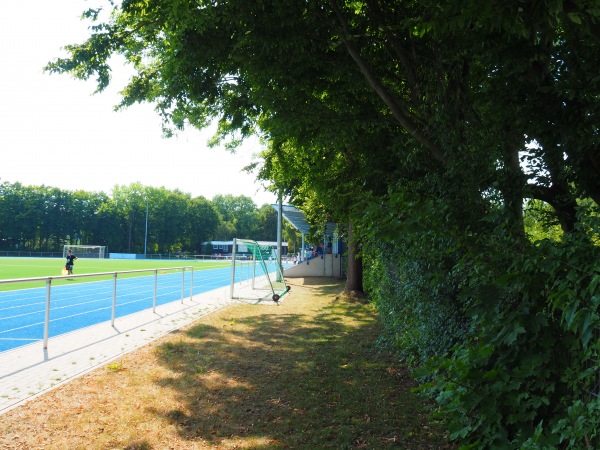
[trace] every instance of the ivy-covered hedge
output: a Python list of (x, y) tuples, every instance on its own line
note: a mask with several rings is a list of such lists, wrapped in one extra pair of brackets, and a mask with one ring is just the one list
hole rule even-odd
[(382, 337), (398, 354), (406, 363), (413, 367), (422, 365), (430, 358), (444, 356), (463, 334), (466, 322), (457, 299), (456, 281), (446, 277), (439, 279), (439, 273), (450, 273), (449, 261), (436, 261), (423, 255), (415, 255), (424, 248), (415, 245), (411, 248), (380, 243), (366, 256), (365, 287), (376, 304), (386, 330), (386, 335)]
[[(403, 239), (390, 244), (368, 243), (365, 253), (366, 287), (378, 309), (386, 330), (385, 339), (414, 370), (415, 376), (424, 382), (421, 390), (438, 400), (440, 414), (449, 426), (451, 436), (464, 448), (501, 449), (566, 448), (575, 449), (600, 448), (600, 315), (600, 251), (590, 238), (590, 233), (581, 231), (564, 236), (563, 242), (543, 240), (514, 251), (500, 238), (472, 236), (469, 245), (459, 245), (444, 234), (405, 234)], [(466, 255), (456, 248), (480, 252)]]

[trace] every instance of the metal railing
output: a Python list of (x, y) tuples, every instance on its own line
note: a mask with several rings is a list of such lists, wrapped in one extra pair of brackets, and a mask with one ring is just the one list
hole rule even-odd
[(113, 284), (112, 289), (111, 326), (115, 325), (117, 302), (117, 281), (119, 275), (129, 274), (154, 272), (152, 311), (156, 313), (158, 279), (158, 273), (169, 271), (181, 271), (182, 275), (181, 284), (181, 302), (183, 303), (185, 296), (185, 275), (187, 268), (191, 272), (190, 289), (189, 298), (193, 298), (194, 280), (194, 270), (193, 266), (183, 266), (181, 267), (176, 267), (134, 270), (74, 275), (56, 276), (14, 279), (0, 280), (0, 284), (28, 283), (33, 282), (44, 282), (46, 287), (45, 302), (44, 328), (43, 335), (43, 348), (47, 349), (48, 345), (50, 322), (52, 284), (53, 280), (74, 279), (96, 277), (112, 277)]

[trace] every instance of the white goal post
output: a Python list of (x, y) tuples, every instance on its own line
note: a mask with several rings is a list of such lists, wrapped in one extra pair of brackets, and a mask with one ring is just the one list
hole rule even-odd
[(73, 254), (79, 258), (106, 258), (106, 246), (88, 245), (64, 245), (63, 252), (63, 258), (66, 258), (67, 252), (69, 250), (71, 250)]
[(282, 269), (278, 262), (272, 256), (272, 249), (270, 245), (261, 245), (256, 241), (245, 239), (234, 239), (232, 251), (232, 267), (230, 291), (230, 299), (243, 299), (261, 301), (268, 299), (278, 303), (282, 296), (291, 289), (285, 282)]

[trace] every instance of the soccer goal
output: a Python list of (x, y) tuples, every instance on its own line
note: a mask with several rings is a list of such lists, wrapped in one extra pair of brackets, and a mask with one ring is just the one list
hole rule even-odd
[(231, 299), (268, 300), (279, 301), (283, 295), (289, 291), (290, 287), (285, 284), (282, 269), (277, 260), (273, 256), (273, 250), (270, 245), (259, 245), (256, 241), (244, 239), (234, 239), (232, 253), (231, 294)]
[(63, 254), (63, 258), (65, 258), (68, 250), (71, 250), (73, 254), (79, 258), (106, 258), (106, 246), (82, 245), (64, 245)]

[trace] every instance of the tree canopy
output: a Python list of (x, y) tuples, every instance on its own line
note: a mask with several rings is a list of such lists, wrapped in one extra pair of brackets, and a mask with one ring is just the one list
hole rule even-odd
[[(88, 41), (66, 47), (71, 56), (49, 63), (46, 69), (86, 79), (95, 76), (100, 92), (110, 81), (111, 56), (122, 54), (137, 72), (123, 89), (121, 107), (144, 101), (154, 103), (168, 134), (186, 126), (202, 127), (215, 118), (219, 123), (218, 139), (228, 139), (232, 147), (242, 137), (257, 133), (269, 144), (257, 173), (316, 221), (334, 220), (351, 230), (351, 262), (366, 260), (365, 286), (383, 316), (390, 343), (410, 365), (429, 368), (424, 389), (439, 399), (454, 439), (483, 448), (591, 447), (598, 446), (598, 337), (598, 211), (600, 188), (597, 115), (600, 5), (599, 0), (478, 2), (471, 1), (287, 1), (123, 0), (104, 21), (98, 9), (88, 9), (83, 17), (93, 20)], [(545, 216), (523, 215), (524, 204), (530, 209), (543, 201)]]
[[(201, 196), (195, 197), (177, 190), (144, 186), (139, 183), (114, 187), (110, 193), (77, 191), (73, 192), (45, 186), (24, 186), (19, 183), (0, 183), (0, 251), (47, 252), (62, 251), (63, 244), (104, 245), (113, 253), (133, 253), (168, 254), (182, 252), (199, 255), (212, 250), (204, 244), (212, 240), (230, 240), (237, 237), (271, 241), (276, 241), (276, 210), (267, 204), (259, 209), (248, 196), (225, 196), (232, 203), (245, 205), (246, 215), (242, 217), (246, 227), (237, 227), (237, 212), (225, 221), (220, 213), (221, 195), (209, 200)], [(229, 234), (218, 235), (230, 224)], [(149, 225), (146, 237), (146, 218)]]

